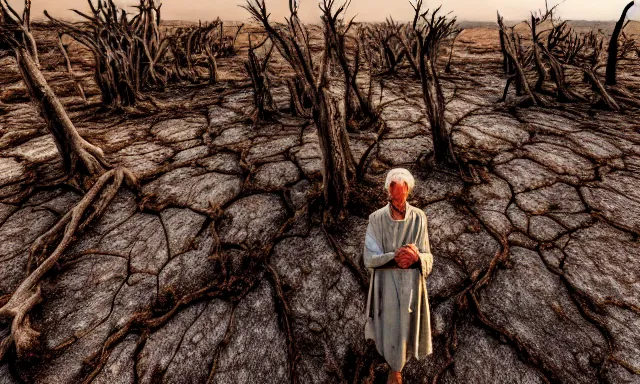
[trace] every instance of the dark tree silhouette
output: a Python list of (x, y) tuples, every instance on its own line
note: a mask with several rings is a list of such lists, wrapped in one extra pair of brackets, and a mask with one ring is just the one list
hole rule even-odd
[(271, 44), (262, 57), (259, 58), (256, 51), (267, 44), (268, 38), (261, 43), (254, 47), (251, 40), (251, 35), (249, 35), (249, 39), (248, 60), (244, 62), (245, 68), (251, 80), (253, 89), (255, 111), (251, 114), (250, 119), (255, 123), (262, 121), (269, 121), (273, 120), (277, 114), (271, 92), (268, 74), (268, 66), (273, 50), (274, 46)]
[(609, 43), (606, 71), (606, 78), (605, 85), (616, 85), (618, 53), (618, 41), (625, 22), (626, 16), (630, 8), (634, 5), (634, 1), (632, 1), (626, 5), (619, 19), (616, 24)]

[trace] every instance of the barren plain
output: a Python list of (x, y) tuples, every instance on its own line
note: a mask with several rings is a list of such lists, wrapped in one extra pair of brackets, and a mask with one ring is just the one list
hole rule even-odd
[[(387, 170), (404, 166), (416, 177), (416, 188), (408, 201), (427, 212), (434, 269), (428, 280), (435, 354), (405, 367), (405, 383), (640, 383), (640, 115), (639, 111), (608, 112), (577, 104), (555, 108), (519, 107), (499, 101), (505, 84), (497, 29), (480, 27), (463, 30), (455, 45), (451, 73), (442, 75), (456, 153), (479, 168), (482, 183), (465, 183), (456, 172), (430, 167), (424, 160), (434, 150), (418, 81), (404, 73), (383, 78), (383, 118), (389, 128), (371, 153), (363, 182), (357, 185), (347, 218), (339, 231), (322, 227), (320, 217), (322, 166), (315, 127), (311, 121), (282, 114), (277, 122), (254, 125), (246, 120), (254, 101), (243, 66), (247, 47), (243, 39), (239, 56), (219, 59), (220, 82), (215, 85), (173, 85), (154, 95), (161, 107), (153, 112), (117, 113), (102, 109), (91, 71), (91, 59), (78, 45), (70, 45), (72, 64), (87, 92), (88, 104), (79, 97), (56, 43), (57, 36), (42, 28), (35, 31), (44, 74), (83, 137), (104, 150), (109, 161), (129, 167), (140, 180), (140, 191), (122, 190), (103, 216), (76, 239), (59, 265), (47, 275), (42, 286), (43, 301), (31, 312), (31, 325), (41, 333), (41, 351), (23, 360), (10, 353), (0, 364), (0, 383), (310, 383), (384, 383), (388, 368), (362, 333), (369, 276), (361, 260), (368, 215), (386, 203), (383, 188)], [(31, 244), (81, 199), (79, 191), (55, 183), (64, 173), (54, 141), (30, 100), (13, 57), (0, 59), (0, 297), (11, 294), (25, 277)], [(620, 80), (640, 97), (640, 61), (620, 64)], [(285, 108), (289, 91), (277, 80), (290, 74), (281, 58), (273, 63), (275, 103)], [(377, 135), (368, 129), (349, 132), (354, 157), (357, 162)], [(0, 323), (0, 337), (9, 333), (10, 324)]]

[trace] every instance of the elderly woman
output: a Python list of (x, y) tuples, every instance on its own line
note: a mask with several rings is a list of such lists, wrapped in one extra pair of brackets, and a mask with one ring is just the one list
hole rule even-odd
[(389, 170), (384, 187), (390, 199), (388, 204), (370, 215), (366, 233), (363, 258), (365, 266), (370, 270), (371, 278), (367, 301), (365, 333), (365, 338), (375, 340), (377, 350), (385, 359), (391, 369), (387, 383), (402, 383), (401, 371), (408, 359), (412, 356), (418, 358), (432, 353), (429, 306), (426, 285), (426, 279), (432, 269), (433, 260), (429, 244), (427, 228), (427, 217), (424, 211), (407, 203), (406, 199), (413, 189), (415, 182), (409, 171), (403, 168)]

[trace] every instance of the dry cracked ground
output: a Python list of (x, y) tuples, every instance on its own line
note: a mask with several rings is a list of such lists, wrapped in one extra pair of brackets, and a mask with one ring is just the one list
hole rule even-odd
[[(325, 231), (319, 223), (320, 154), (314, 126), (305, 120), (283, 116), (279, 122), (253, 127), (244, 121), (253, 101), (249, 88), (238, 86), (243, 78), (239, 57), (219, 61), (224, 82), (216, 86), (181, 86), (156, 96), (167, 108), (150, 115), (118, 115), (99, 109), (87, 62), (74, 61), (92, 102), (86, 107), (78, 97), (54, 43), (39, 35), (46, 75), (84, 137), (103, 148), (112, 162), (127, 166), (141, 179), (141, 191), (123, 190), (101, 218), (79, 237), (58, 267), (43, 281), (43, 301), (31, 313), (31, 325), (41, 332), (41, 350), (25, 361), (11, 354), (0, 365), (0, 383), (207, 383), (279, 383), (384, 382), (388, 368), (362, 336), (368, 276), (361, 259), (368, 214), (384, 204), (382, 186), (387, 169), (398, 166), (410, 168), (418, 184), (409, 201), (427, 213), (435, 269), (428, 279), (435, 353), (421, 361), (411, 360), (405, 368), (405, 383), (484, 383), (640, 383), (640, 132), (637, 113), (618, 114), (575, 108), (561, 110), (508, 108), (498, 101), (503, 88), (496, 30), (474, 29), (463, 32), (454, 56), (454, 75), (446, 75), (448, 119), (455, 124), (453, 136), (459, 156), (483, 166), (482, 184), (467, 184), (451, 172), (419, 168), (417, 160), (433, 151), (417, 81), (403, 76), (385, 79), (384, 118), (390, 127), (372, 153), (363, 186), (359, 187), (345, 225), (340, 231)], [(13, 59), (1, 59), (0, 154), (0, 297), (11, 293), (25, 276), (30, 245), (82, 197), (76, 190), (50, 182), (62, 175), (61, 162), (50, 134), (28, 100)], [(375, 131), (351, 132), (351, 145), (357, 161), (375, 137)], [(286, 107), (288, 94), (283, 86), (274, 89), (278, 104)], [(0, 323), (0, 337), (9, 331), (9, 324)], [(626, 71), (626, 80), (640, 82)]]

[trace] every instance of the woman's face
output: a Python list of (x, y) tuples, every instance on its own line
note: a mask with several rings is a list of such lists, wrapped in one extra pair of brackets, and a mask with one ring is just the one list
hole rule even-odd
[(408, 196), (408, 186), (405, 181), (400, 183), (392, 181), (389, 187), (389, 192), (391, 196), (391, 200), (397, 205), (401, 205), (404, 204)]

